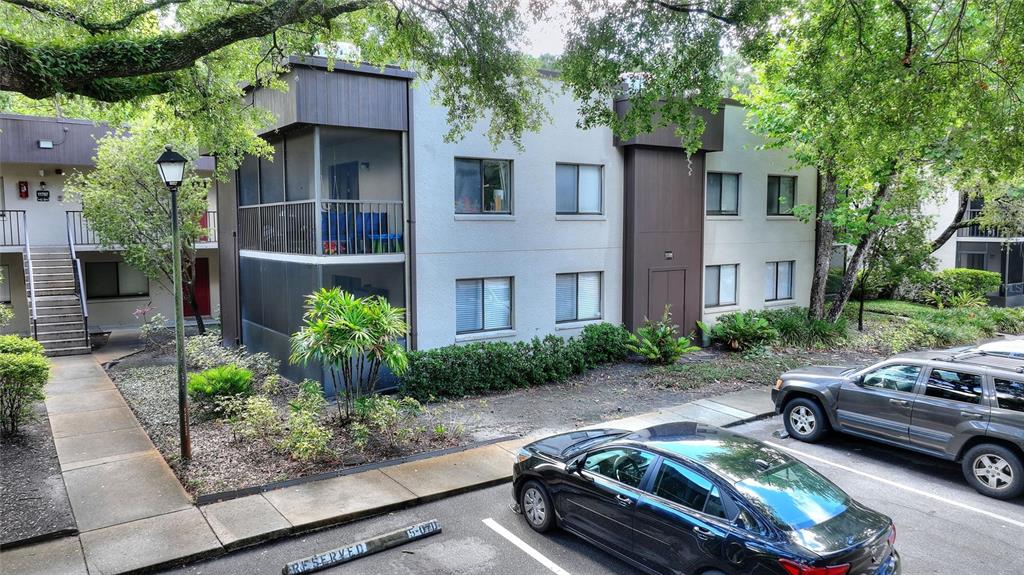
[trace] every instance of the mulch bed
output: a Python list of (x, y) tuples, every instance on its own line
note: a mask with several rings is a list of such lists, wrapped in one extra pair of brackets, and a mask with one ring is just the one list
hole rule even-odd
[(71, 508), (62, 476), (44, 403), (39, 402), (35, 407), (35, 418), (23, 425), (18, 435), (0, 439), (0, 519), (0, 546), (7, 546), (76, 533), (77, 527)]
[[(458, 446), (466, 442), (466, 438), (455, 434), (434, 435), (433, 429), (438, 422), (431, 412), (417, 418), (417, 426), (423, 429), (399, 452), (389, 452), (372, 443), (364, 450), (355, 449), (344, 427), (337, 425), (336, 408), (331, 404), (324, 413), (325, 424), (335, 434), (330, 446), (336, 455), (316, 461), (296, 461), (276, 447), (273, 441), (236, 441), (228, 424), (192, 405), (190, 410), (193, 459), (185, 465), (180, 460), (177, 402), (177, 384), (173, 355), (142, 352), (108, 366), (108, 373), (141, 424), (187, 490), (195, 496), (240, 489), (382, 461), (428, 451)], [(289, 412), (288, 402), (296, 397), (297, 386), (283, 377), (276, 391), (267, 395), (283, 418)]]

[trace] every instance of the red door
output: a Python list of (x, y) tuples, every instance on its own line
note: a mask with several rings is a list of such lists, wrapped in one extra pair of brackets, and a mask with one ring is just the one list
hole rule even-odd
[[(196, 299), (200, 314), (206, 316), (211, 314), (210, 282), (209, 273), (209, 262), (208, 258), (196, 258), (195, 263), (195, 269), (194, 286)], [(184, 300), (184, 313), (185, 317), (195, 315), (186, 292)]]

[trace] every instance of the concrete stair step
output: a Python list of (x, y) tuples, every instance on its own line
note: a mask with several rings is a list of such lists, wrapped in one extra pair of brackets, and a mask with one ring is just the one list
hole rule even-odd
[(41, 273), (33, 269), (33, 274), (35, 282), (46, 281), (72, 281), (73, 283), (75, 277), (73, 271), (64, 271)]
[(74, 337), (57, 339), (39, 340), (39, 343), (43, 345), (44, 349), (48, 351), (53, 350), (70, 348), (84, 346), (84, 334), (80, 337)]
[(85, 355), (91, 353), (91, 347), (82, 345), (83, 346), (54, 349), (44, 349), (44, 354), (49, 357), (55, 357), (77, 355)]
[(48, 278), (44, 279), (40, 276), (36, 276), (34, 279), (36, 289), (48, 289), (69, 287), (74, 288), (76, 284), (73, 278), (69, 279), (56, 279)]
[(53, 309), (43, 309), (37, 308), (37, 324), (41, 326), (45, 324), (48, 325), (56, 324), (75, 323), (81, 324), (83, 319), (80, 308), (76, 307), (63, 313), (53, 313)]
[(80, 316), (76, 319), (68, 319), (61, 321), (53, 321), (49, 322), (43, 321), (37, 321), (36, 327), (39, 333), (56, 333), (68, 331), (83, 331), (84, 322)]
[(85, 337), (85, 331), (80, 324), (79, 329), (70, 331), (61, 331), (49, 332), (39, 329), (36, 335), (36, 339), (45, 347), (47, 343), (54, 342), (83, 342)]
[(80, 308), (80, 302), (77, 296), (73, 294), (67, 295), (41, 295), (37, 294), (35, 299), (37, 314), (39, 309), (48, 309), (56, 307), (67, 307), (74, 306)]
[(63, 287), (43, 288), (37, 287), (33, 290), (37, 298), (52, 296), (70, 296), (75, 297), (75, 289), (72, 287)]
[[(41, 265), (37, 262), (33, 262), (32, 267), (33, 277), (37, 274), (73, 274), (73, 269), (70, 263), (66, 264), (48, 265)], [(26, 267), (26, 273), (28, 271)]]

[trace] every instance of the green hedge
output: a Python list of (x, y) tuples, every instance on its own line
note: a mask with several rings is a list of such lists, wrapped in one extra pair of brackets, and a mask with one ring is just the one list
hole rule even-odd
[(30, 353), (38, 355), (43, 355), (44, 349), (42, 345), (36, 340), (15, 335), (2, 335), (0, 338), (0, 353), (14, 354), (25, 353)]
[(43, 388), (49, 378), (50, 362), (39, 353), (0, 353), (0, 430), (4, 435), (16, 433), (22, 422), (31, 415), (33, 404), (44, 399)]
[(1000, 274), (995, 272), (963, 268), (952, 268), (935, 273), (932, 279), (932, 289), (945, 299), (961, 293), (969, 293), (983, 296), (988, 293), (998, 290), (1002, 282)]
[(403, 394), (421, 401), (505, 391), (564, 380), (599, 364), (623, 360), (629, 354), (625, 346), (630, 334), (621, 326), (603, 323), (586, 326), (580, 337), (566, 339), (553, 335), (526, 342), (488, 342), (451, 346), (410, 353), (408, 370), (400, 377), (400, 389)]

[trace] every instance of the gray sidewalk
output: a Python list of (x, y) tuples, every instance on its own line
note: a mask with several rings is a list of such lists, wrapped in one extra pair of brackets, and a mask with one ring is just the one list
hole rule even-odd
[[(98, 363), (89, 355), (56, 360), (53, 381), (47, 388), (47, 404), (57, 444), (58, 455), (81, 535), (0, 552), (1, 573), (77, 573), (102, 574), (127, 573), (196, 560), (275, 538), (367, 517), (508, 481), (517, 449), (535, 438), (528, 437), (328, 479), (315, 480), (280, 489), (195, 507)], [(774, 408), (767, 389), (756, 389), (666, 407), (653, 412), (591, 426), (635, 430), (671, 421), (689, 420), (717, 426), (731, 426), (772, 414)]]

